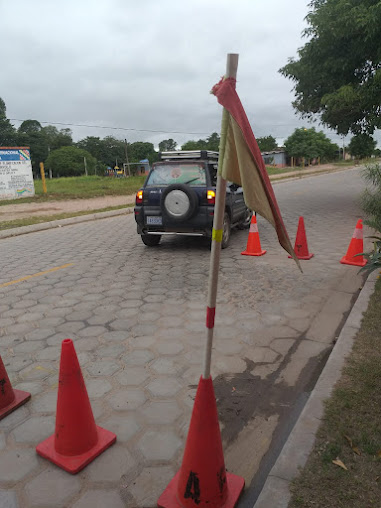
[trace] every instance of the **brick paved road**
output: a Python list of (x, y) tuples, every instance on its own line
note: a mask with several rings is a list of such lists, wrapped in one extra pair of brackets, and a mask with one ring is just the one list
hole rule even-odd
[[(196, 385), (202, 368), (202, 347), (205, 336), (205, 298), (209, 261), (208, 245), (201, 240), (186, 238), (166, 238), (158, 248), (146, 249), (135, 232), (134, 219), (129, 215), (0, 240), (0, 284), (69, 263), (73, 266), (0, 289), (0, 350), (14, 387), (31, 391), (33, 400), (0, 422), (0, 507), (152, 507), (180, 463)], [(357, 198), (363, 186), (358, 169), (339, 173), (276, 184), (275, 189), (290, 236), (294, 241), (299, 214), (304, 216), (310, 250), (316, 257), (303, 263), (304, 274), (300, 274), (294, 264), (277, 244), (274, 230), (259, 217), (261, 243), (268, 253), (258, 259), (239, 255), (246, 245), (247, 231), (233, 233), (231, 247), (222, 253), (220, 284), (216, 321), (216, 337), (212, 368), (219, 408), (226, 463), (229, 470), (244, 476), (248, 484), (255, 477), (261, 460), (272, 440), (279, 436), (301, 394), (309, 389), (324, 356), (329, 352), (337, 331), (361, 281), (356, 275), (358, 269), (338, 264), (347, 248), (360, 212)], [(118, 443), (73, 478), (36, 455), (34, 446), (53, 432), (60, 348), (61, 340), (67, 337), (73, 338), (83, 370), (97, 423), (117, 433)]]

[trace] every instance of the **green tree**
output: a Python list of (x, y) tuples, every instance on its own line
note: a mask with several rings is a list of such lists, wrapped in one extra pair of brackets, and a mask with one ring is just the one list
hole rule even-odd
[(159, 143), (159, 150), (160, 152), (169, 151), (175, 151), (177, 146), (177, 143), (171, 137), (170, 139), (164, 140)]
[(72, 137), (72, 133), (70, 129), (66, 128), (59, 130), (53, 125), (48, 125), (42, 129), (43, 132), (46, 138), (49, 149), (51, 151), (58, 149), (65, 146), (71, 146), (73, 143)]
[(144, 159), (148, 159), (150, 163), (154, 162), (157, 158), (157, 152), (155, 152), (154, 145), (148, 142), (135, 142), (130, 144), (129, 149), (129, 157), (132, 162), (138, 162)]
[(219, 150), (220, 141), (220, 137), (218, 133), (214, 132), (206, 139), (207, 150), (216, 151), (218, 152)]
[(97, 169), (99, 169), (99, 174), (103, 176), (105, 168), (107, 164), (111, 165), (113, 160), (115, 165), (115, 160), (112, 155), (108, 156), (105, 144), (101, 138), (97, 137), (89, 136), (77, 142), (76, 146), (81, 149), (87, 150), (93, 157), (97, 159)]
[(79, 176), (85, 174), (85, 166), (84, 157), (86, 160), (88, 174), (95, 174), (96, 160), (88, 151), (72, 146), (67, 146), (58, 149), (51, 152), (46, 161), (47, 167), (51, 168), (54, 176), (66, 177), (67, 176)]
[(188, 141), (182, 145), (181, 149), (184, 150), (191, 150), (189, 151), (196, 150), (206, 150), (207, 148), (207, 144), (206, 140), (199, 139), (198, 141), (194, 141), (192, 140)]
[(273, 151), (277, 149), (277, 144), (276, 140), (273, 136), (269, 135), (268, 136), (257, 138), (257, 142), (260, 150), (262, 152), (269, 151)]
[(280, 69), (280, 73), (294, 81), (296, 99), (292, 106), (303, 116), (318, 116), (323, 123), (341, 134), (366, 132), (371, 135), (381, 124), (381, 2), (377, 0), (312, 0), (310, 4), (311, 10), (306, 19), (309, 25), (303, 34), (310, 39), (298, 52), (299, 59), (289, 59), (289, 63)]
[(300, 158), (312, 159), (320, 157), (323, 160), (331, 160), (335, 158), (339, 149), (337, 145), (331, 142), (322, 131), (316, 132), (315, 128), (305, 129), (307, 128), (295, 129), (294, 133), (285, 140), (285, 149), (289, 156)]
[(349, 143), (348, 148), (349, 153), (357, 158), (361, 159), (367, 157), (369, 157), (374, 154), (377, 142), (370, 135), (364, 134), (359, 134), (351, 138)]
[(39, 172), (39, 162), (45, 162), (48, 155), (48, 143), (41, 124), (36, 120), (29, 119), (22, 122), (18, 129), (18, 142), (20, 146), (29, 146), (30, 150), (32, 166), (35, 172)]
[[(112, 136), (106, 136), (102, 141), (104, 154), (101, 160), (105, 164), (113, 168), (117, 162), (121, 166), (125, 160), (125, 142)], [(128, 145), (128, 150), (130, 153), (129, 146), (131, 145)]]
[(204, 150), (219, 151), (220, 137), (218, 133), (213, 133), (206, 139), (200, 139), (197, 141), (190, 140), (183, 144), (181, 148), (183, 150)]
[(4, 101), (0, 97), (0, 146), (14, 146), (18, 144), (17, 137), (17, 133), (14, 127), (7, 118), (6, 113), (6, 106)]

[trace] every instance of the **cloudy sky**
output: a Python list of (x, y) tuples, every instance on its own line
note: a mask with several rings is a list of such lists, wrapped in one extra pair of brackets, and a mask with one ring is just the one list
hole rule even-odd
[[(291, 105), (293, 98), (292, 83), (279, 74), (278, 70), (305, 43), (300, 34), (306, 25), (304, 19), (308, 11), (308, 0), (65, 0), (60, 2), (49, 0), (0, 0), (0, 46), (2, 50), (0, 69), (0, 95), (6, 103), (8, 119), (36, 119), (42, 122), (95, 125), (108, 128), (72, 127), (75, 140), (91, 135), (103, 137), (110, 134), (132, 142), (142, 140), (157, 143), (164, 139), (173, 138), (180, 144), (190, 139), (198, 139), (220, 130), (221, 108), (209, 91), (225, 72), (227, 53), (240, 53), (237, 88), (256, 137), (272, 134), (280, 143), (298, 127), (308, 124), (296, 116)], [(327, 130), (330, 138), (342, 145), (342, 140)], [(113, 130), (109, 127), (125, 128), (131, 130)]]

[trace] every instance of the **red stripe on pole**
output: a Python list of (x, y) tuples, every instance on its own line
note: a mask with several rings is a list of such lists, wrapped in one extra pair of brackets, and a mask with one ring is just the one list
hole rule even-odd
[(213, 328), (214, 328), (215, 314), (215, 308), (213, 308), (207, 307), (206, 322), (206, 327), (210, 329)]

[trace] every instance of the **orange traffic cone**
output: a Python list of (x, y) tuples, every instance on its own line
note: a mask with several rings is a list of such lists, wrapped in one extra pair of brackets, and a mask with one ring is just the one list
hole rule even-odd
[(55, 433), (47, 439), (39, 444), (36, 449), (38, 454), (47, 459), (71, 474), (76, 474), (116, 441), (116, 435), (109, 431), (97, 426), (95, 423), (87, 392), (72, 340), (66, 338), (62, 343), (58, 395)]
[(27, 392), (19, 390), (13, 389), (1, 357), (0, 355), (0, 420), (25, 403), (31, 398), (31, 394)]
[[(311, 259), (314, 255), (308, 251), (308, 247), (303, 217), (300, 217), (299, 220), (297, 234), (295, 242), (294, 251), (298, 259), (303, 260), (307, 260)], [(287, 256), (290, 258), (292, 256)]]
[(352, 265), (357, 266), (365, 266), (367, 260), (362, 256), (357, 256), (355, 255), (363, 253), (363, 230), (362, 219), (359, 219), (355, 228), (354, 233), (349, 245), (346, 255), (341, 259), (340, 263)]
[(244, 486), (244, 479), (235, 475), (226, 472), (224, 461), (220, 431), (218, 420), (216, 401), (211, 376), (208, 380), (201, 377), (199, 383), (192, 414), (185, 450), (181, 467), (179, 471), (170, 482), (158, 501), (158, 508), (233, 508), (237, 503)]
[(260, 239), (258, 230), (257, 221), (255, 215), (253, 215), (251, 221), (248, 238), (246, 250), (240, 253), (243, 255), (256, 256), (260, 256), (265, 255), (266, 251), (261, 249)]

